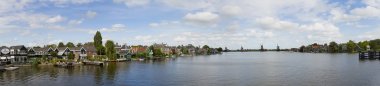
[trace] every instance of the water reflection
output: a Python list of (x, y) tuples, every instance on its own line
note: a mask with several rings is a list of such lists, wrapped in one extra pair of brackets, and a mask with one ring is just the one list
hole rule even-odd
[(376, 66), (380, 64), (380, 60), (359, 60), (356, 54), (317, 54), (299, 53), (277, 52), (247, 52), (243, 53), (237, 52), (235, 53), (226, 53), (222, 55), (183, 57), (175, 59), (159, 60), (153, 60), (113, 63), (106, 63), (103, 67), (95, 66), (76, 66), (73, 68), (58, 68), (51, 66), (27, 67), (22, 67), (18, 70), (0, 73), (0, 85), (9, 86), (9, 85), (16, 86), (86, 86), (109, 85), (113, 86), (117, 85), (126, 86), (177, 86), (189, 86), (229, 85), (233, 86), (240, 85), (253, 85), (257, 86), (268, 85), (315, 85), (342, 86), (352, 85), (356, 86), (369, 85), (380, 85), (380, 72), (380, 68)]

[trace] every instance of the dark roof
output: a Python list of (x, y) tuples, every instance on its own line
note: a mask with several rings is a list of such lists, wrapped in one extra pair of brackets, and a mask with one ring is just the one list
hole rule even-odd
[(96, 48), (94, 46), (84, 45), (83, 48), (88, 52), (96, 52)]
[(9, 47), (3, 46), (1, 46), (0, 49), (8, 48)]
[(49, 50), (49, 47), (44, 47), (46, 48), (33, 48), (35, 52), (41, 52), (39, 51), (46, 52)]
[(62, 51), (67, 50), (65, 49), (69, 47), (59, 47), (55, 49), (58, 49), (58, 51)]
[(23, 45), (20, 45), (16, 46), (11, 46), (10, 49), (20, 49), (25, 48), (25, 49), (27, 48)]
[(86, 49), (82, 47), (71, 47), (72, 48), (68, 48), (72, 51), (81, 51), (82, 48), (85, 50), (86, 50)]

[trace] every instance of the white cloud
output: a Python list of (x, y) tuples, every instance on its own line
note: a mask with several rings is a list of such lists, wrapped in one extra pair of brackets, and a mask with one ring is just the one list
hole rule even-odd
[(114, 24), (109, 28), (103, 28), (96, 30), (90, 30), (89, 32), (90, 34), (94, 34), (97, 32), (95, 31), (106, 32), (116, 32), (125, 31), (126, 30), (126, 26), (123, 24)]
[(264, 18), (260, 18), (256, 20), (257, 25), (263, 29), (297, 29), (299, 25), (299, 24), (291, 22), (279, 20), (279, 19), (271, 17), (262, 17)]
[(85, 4), (90, 3), (96, 1), (94, 0), (40, 0), (38, 1), (45, 2), (50, 2), (56, 4), (54, 5), (58, 5), (73, 4)]
[(0, 3), (0, 13), (15, 11), (21, 10), (25, 8), (31, 3), (34, 1), (31, 0), (1, 0)]
[(198, 12), (196, 13), (189, 13), (184, 16), (184, 20), (192, 23), (199, 24), (215, 24), (217, 23), (219, 19), (219, 15), (211, 12)]
[(229, 5), (225, 6), (224, 5), (221, 9), (221, 14), (228, 16), (236, 16), (240, 15), (242, 10), (241, 9), (239, 6)]
[(379, 8), (380, 8), (380, 0), (362, 0), (363, 2), (364, 3), (368, 5), (369, 6), (373, 6)]
[(330, 12), (331, 16), (330, 20), (334, 22), (350, 22), (360, 20), (360, 17), (358, 16), (348, 14), (344, 12), (344, 10), (337, 8), (336, 9), (332, 9)]
[(335, 41), (342, 37), (343, 36), (340, 31), (339, 28), (334, 25), (330, 23), (324, 22), (326, 23), (316, 23), (308, 25), (302, 25), (300, 26), (301, 30), (306, 30), (308, 34), (307, 36), (309, 39), (313, 39), (325, 42), (334, 41)]
[(62, 16), (58, 15), (53, 17), (52, 17), (47, 20), (48, 23), (57, 23), (65, 20), (64, 19)]
[(87, 11), (86, 13), (86, 17), (89, 18), (94, 18), (97, 14), (97, 12), (91, 11)]
[(365, 18), (372, 17), (380, 17), (380, 9), (379, 8), (371, 7), (373, 6), (368, 6), (364, 8), (356, 8), (352, 10), (351, 11), (352, 14), (355, 15), (360, 16)]
[[(214, 2), (216, 0), (194, 0), (196, 1), (192, 0), (160, 0), (157, 2), (160, 2), (164, 4), (165, 5), (176, 8), (180, 9), (189, 10), (194, 10), (206, 8), (210, 7), (213, 4), (210, 2)], [(189, 4), (190, 3), (192, 4)]]
[(150, 23), (149, 26), (154, 28), (161, 27), (171, 27), (176, 26), (182, 23), (178, 21), (162, 21), (158, 23)]
[(122, 3), (129, 7), (142, 6), (144, 6), (150, 3), (150, 0), (112, 0), (116, 3)]
[(68, 24), (71, 25), (78, 25), (83, 23), (83, 19), (79, 19), (81, 20), (70, 20)]

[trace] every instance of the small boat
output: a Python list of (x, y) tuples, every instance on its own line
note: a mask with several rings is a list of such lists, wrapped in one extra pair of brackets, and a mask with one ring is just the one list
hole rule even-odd
[(120, 59), (116, 59), (117, 62), (121, 62), (126, 61), (128, 60), (126, 58), (122, 58)]
[(8, 71), (19, 69), (19, 67), (8, 67), (3, 69), (8, 70), (10, 70)]
[(140, 58), (139, 61), (144, 61), (144, 59), (142, 58)]

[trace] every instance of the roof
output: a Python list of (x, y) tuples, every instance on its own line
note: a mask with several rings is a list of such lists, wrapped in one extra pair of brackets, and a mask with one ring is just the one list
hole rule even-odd
[(34, 48), (32, 49), (36, 52), (41, 52), (42, 50), (42, 52), (50, 50), (49, 49), (49, 47), (44, 47), (46, 48)]
[(22, 48), (26, 49), (27, 48), (23, 45), (19, 45), (15, 46), (11, 46), (10, 49), (22, 49)]
[(96, 48), (94, 46), (90, 46), (86, 45), (82, 47), (88, 52), (96, 52)]
[[(72, 50), (70, 51), (79, 51), (84, 47), (72, 47), (68, 49)], [(86, 50), (86, 49), (85, 48), (85, 50)]]
[(9, 48), (5, 46), (1, 46), (3, 47), (0, 47), (0, 49)]
[(58, 49), (59, 52), (64, 51), (69, 47), (59, 47), (55, 49)]

